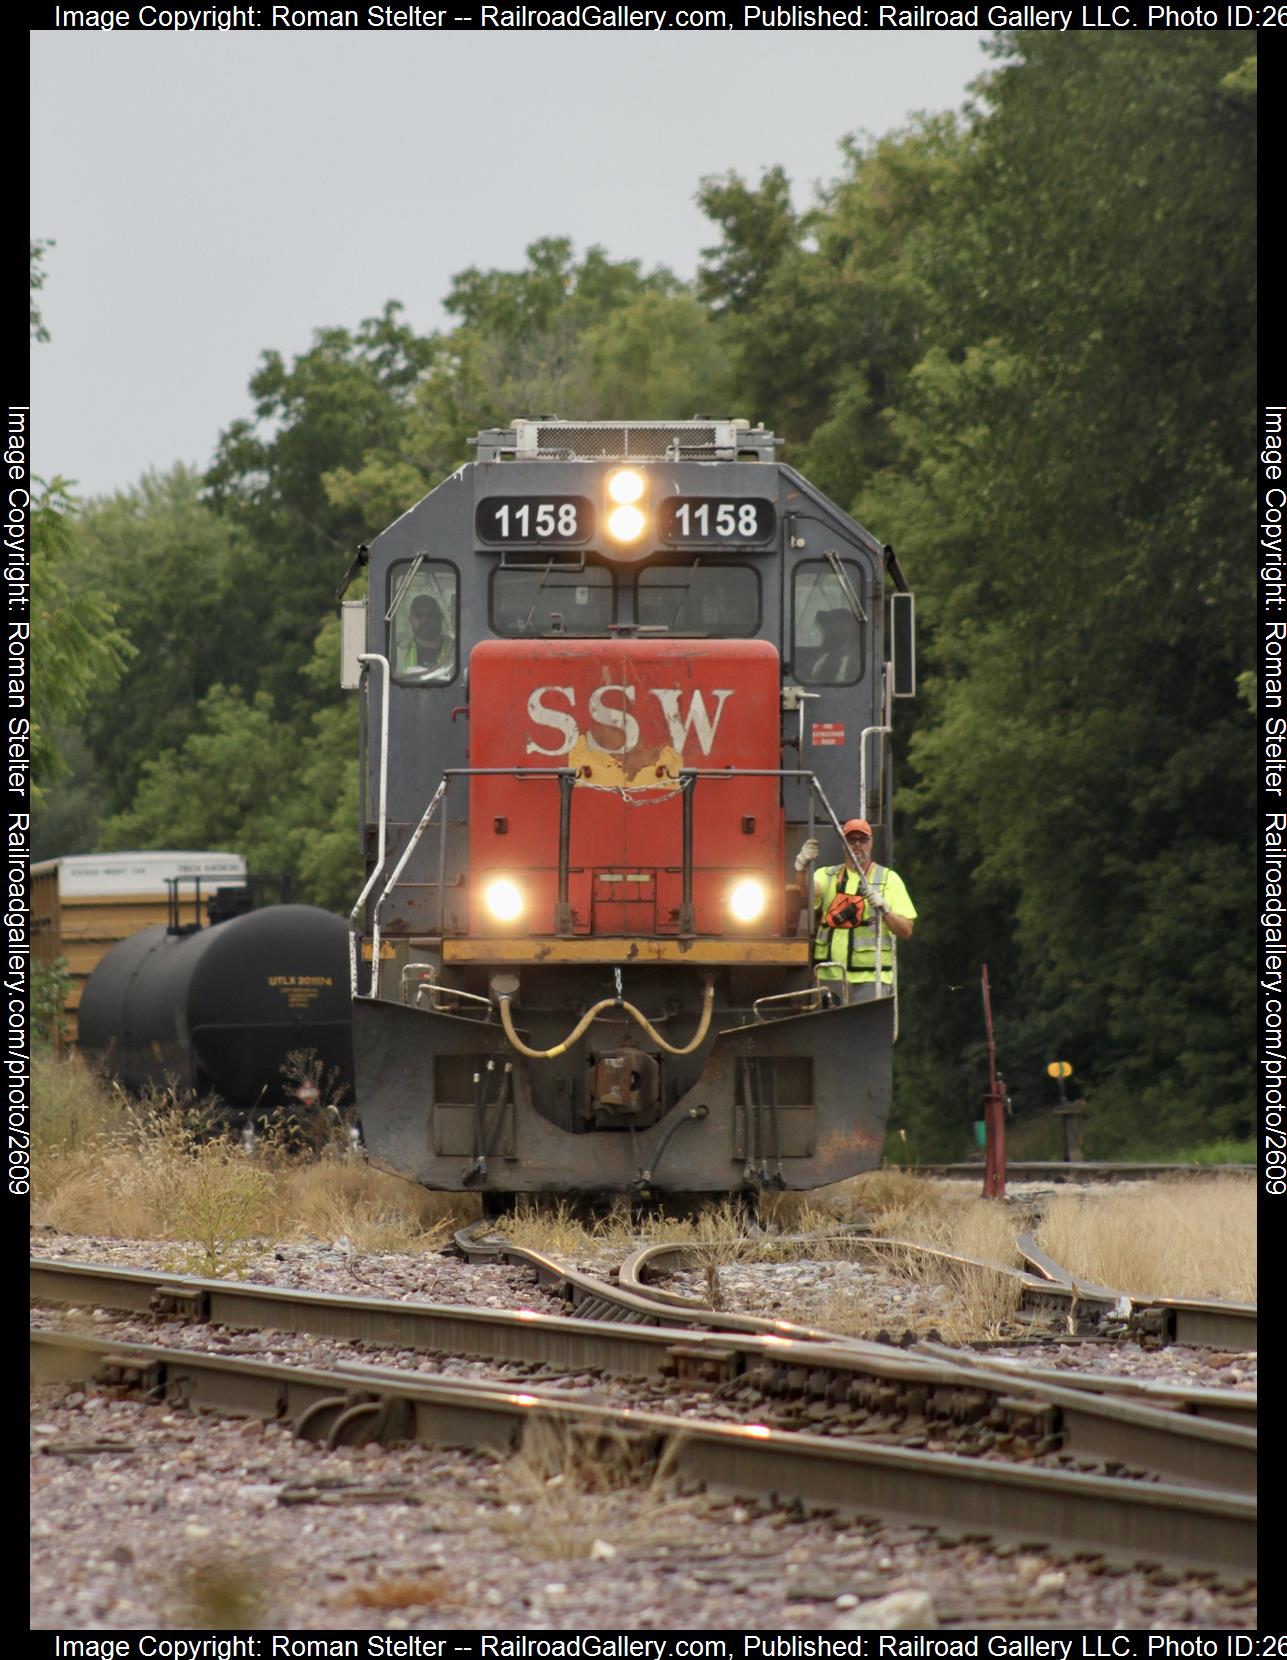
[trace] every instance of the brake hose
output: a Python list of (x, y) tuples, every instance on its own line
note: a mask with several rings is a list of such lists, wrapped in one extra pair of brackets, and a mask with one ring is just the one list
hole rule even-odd
[(705, 1040), (708, 1034), (713, 1013), (714, 989), (713, 977), (707, 976), (702, 1011), (697, 1031), (692, 1040), (683, 1047), (673, 1046), (658, 1032), (642, 1011), (630, 1003), (613, 997), (602, 999), (585, 1013), (561, 1043), (547, 1050), (537, 1050), (529, 1047), (519, 1037), (512, 1020), (509, 994), (502, 994), (498, 999), (502, 1024), (507, 1038), (515, 1050), (530, 1059), (553, 1059), (566, 1051), (582, 1037), (596, 1017), (605, 1009), (622, 1007), (654, 1043), (673, 1056), (683, 1056), (693, 1053)]

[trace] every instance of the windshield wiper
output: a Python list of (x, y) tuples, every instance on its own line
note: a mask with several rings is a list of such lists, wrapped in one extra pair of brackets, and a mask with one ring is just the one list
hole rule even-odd
[(688, 577), (685, 587), (670, 623), (667, 627), (668, 631), (673, 631), (681, 613), (691, 596), (693, 579), (701, 562), (700, 555), (693, 562), (689, 570)]
[(536, 589), (531, 606), (522, 626), (525, 631), (531, 628), (532, 620), (540, 594), (552, 572), (554, 562), (552, 558), (546, 565)]

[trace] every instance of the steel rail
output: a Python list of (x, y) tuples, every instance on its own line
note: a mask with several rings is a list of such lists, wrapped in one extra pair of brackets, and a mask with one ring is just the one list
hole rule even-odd
[[(1166, 1471), (1170, 1479), (1220, 1490), (1256, 1493), (1258, 1479), (1257, 1430), (1209, 1420), (1177, 1430), (1175, 1413), (1115, 1396), (1111, 1401), (1045, 1380), (1035, 1398), (1040, 1404), (1057, 1410), (1063, 1452), (1112, 1464)], [(1002, 1389), (1012, 1377), (1028, 1390), (1031, 1381), (980, 1363), (971, 1369), (976, 1377)], [(936, 1342), (919, 1346), (929, 1355), (944, 1359), (953, 1352)]]
[(1238, 1350), (1257, 1349), (1258, 1305), (1223, 1299), (1200, 1299), (1157, 1296), (1153, 1294), (1121, 1292), (1086, 1283), (1041, 1250), (1029, 1234), (1020, 1234), (1017, 1241), (1022, 1256), (1044, 1279), (1068, 1287), (1078, 1296), (1103, 1301), (1113, 1298), (1130, 1302), (1132, 1324), (1170, 1342), (1193, 1346)]
[[(853, 1235), (854, 1250), (870, 1250), (874, 1254), (897, 1250), (913, 1252), (954, 1269), (970, 1268), (988, 1271), (1017, 1282), (1023, 1304), (1035, 1313), (1053, 1306), (1061, 1311), (1078, 1302), (1083, 1319), (1088, 1322), (1105, 1314), (1118, 1312), (1122, 1294), (1106, 1291), (1098, 1298), (1091, 1290), (1079, 1287), (1075, 1299), (1065, 1285), (998, 1262), (980, 1259), (914, 1241), (868, 1235)], [(648, 1274), (692, 1267), (694, 1247), (684, 1242), (647, 1246), (631, 1254), (619, 1269), (619, 1284), (634, 1295), (645, 1296), (694, 1312), (710, 1306), (697, 1299), (648, 1285)]]
[[(983, 1461), (896, 1447), (866, 1445), (752, 1425), (718, 1425), (666, 1415), (569, 1403), (531, 1391), (450, 1384), (374, 1367), (303, 1368), (70, 1334), (32, 1332), (32, 1378), (131, 1389), (170, 1405), (301, 1423), (333, 1446), (343, 1440), (415, 1440), (422, 1443), (489, 1448), (503, 1454), (519, 1448), (528, 1424), (543, 1422), (562, 1431), (666, 1449), (669, 1470), (677, 1479), (852, 1513), (899, 1517), (1063, 1548), (1253, 1574), (1256, 1560), (1256, 1507), (1251, 1497)], [(355, 1405), (379, 1409), (355, 1414)]]
[[(890, 1375), (925, 1374), (927, 1365), (885, 1345), (845, 1339), (780, 1322), (754, 1322), (754, 1331), (719, 1327), (716, 1311), (705, 1310), (708, 1332), (663, 1318), (667, 1311), (652, 1303), (642, 1305), (647, 1319), (628, 1321), (384, 1299), (352, 1298), (337, 1294), (62, 1260), (30, 1260), (30, 1301), (65, 1306), (105, 1307), (141, 1315), (176, 1316), (246, 1329), (265, 1327), (386, 1346), (560, 1365), (579, 1371), (594, 1366), (624, 1376), (650, 1377), (668, 1375), (667, 1354), (677, 1341), (695, 1358), (708, 1351), (725, 1363), (731, 1356), (805, 1364), (835, 1348), (853, 1371), (864, 1358), (898, 1365)], [(579, 1275), (608, 1294), (616, 1288)]]
[(1258, 1315), (1257, 1305), (1220, 1301), (1149, 1296), (1140, 1300), (1136, 1312), (1141, 1321), (1150, 1321), (1157, 1335), (1173, 1343), (1231, 1351), (1255, 1351), (1257, 1347)]
[[(1140, 1163), (1037, 1161), (1007, 1160), (1007, 1177), (1012, 1181), (1055, 1179), (1073, 1183), (1122, 1180), (1149, 1180), (1173, 1175), (1201, 1177), (1220, 1175), (1253, 1176), (1256, 1167), (1250, 1164)], [(981, 1181), (985, 1168), (983, 1162), (966, 1162), (918, 1165), (903, 1167), (909, 1175)]]
[(836, 1334), (792, 1322), (711, 1309), (707, 1304), (661, 1295), (643, 1284), (617, 1285), (574, 1268), (546, 1254), (499, 1237), (480, 1237), (492, 1224), (485, 1219), (458, 1231), (454, 1237), (455, 1246), (468, 1260), (500, 1262), (530, 1268), (541, 1287), (565, 1298), (577, 1314), (588, 1318), (713, 1329), (724, 1332), (770, 1334), (802, 1341), (836, 1342)]
[(1130, 1398), (1171, 1411), (1254, 1429), (1257, 1425), (1258, 1395), (1250, 1391), (1187, 1385), (1156, 1379), (1099, 1372), (1081, 1373), (1052, 1369), (1018, 1360), (935, 1343), (928, 1339), (919, 1341), (910, 1352), (918, 1355), (951, 1357), (951, 1364), (1000, 1377), (1011, 1376), (1021, 1387), (1037, 1389), (1046, 1384), (1120, 1398)]
[(329, 1293), (168, 1276), (150, 1271), (36, 1260), (30, 1269), (32, 1302), (104, 1307), (144, 1316), (174, 1317), (242, 1329), (267, 1328), (423, 1352), (463, 1354), (674, 1382), (701, 1389), (744, 1380), (758, 1390), (831, 1402), (829, 1415), (843, 1429), (848, 1405), (913, 1412), (928, 1419), (992, 1422), (1042, 1440), (1073, 1458), (1109, 1460), (1154, 1472), (1168, 1480), (1239, 1491), (1255, 1490), (1254, 1401), (1235, 1426), (1201, 1411), (1210, 1390), (1124, 1401), (1121, 1390), (1096, 1388), (1100, 1380), (1041, 1375), (924, 1343), (911, 1353), (857, 1340), (812, 1341), (600, 1323), (550, 1315), (342, 1297)]
[[(1165, 1342), (1235, 1351), (1253, 1351), (1257, 1348), (1258, 1306), (1230, 1301), (1162, 1297), (1147, 1293), (1132, 1293), (1081, 1281), (1055, 1263), (1022, 1235), (1019, 1243), (1037, 1273), (911, 1241), (856, 1234), (851, 1240), (855, 1251), (906, 1250), (939, 1261), (948, 1267), (988, 1270), (1018, 1283), (1021, 1305), (1032, 1316), (1044, 1312), (1062, 1320), (1069, 1329), (1092, 1329), (1106, 1321), (1116, 1320), (1126, 1327)], [(647, 1284), (648, 1273), (692, 1266), (692, 1245), (675, 1243), (649, 1246), (632, 1253), (620, 1267), (618, 1284), (633, 1295), (651, 1298), (695, 1317), (707, 1303)]]

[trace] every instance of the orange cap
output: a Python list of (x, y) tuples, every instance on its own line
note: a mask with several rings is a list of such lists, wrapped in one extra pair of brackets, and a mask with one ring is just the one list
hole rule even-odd
[(871, 824), (863, 818), (855, 818), (845, 822), (842, 828), (846, 839), (855, 832), (871, 835)]

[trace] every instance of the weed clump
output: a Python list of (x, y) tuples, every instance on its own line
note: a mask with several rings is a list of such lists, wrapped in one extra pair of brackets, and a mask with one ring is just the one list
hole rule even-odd
[(685, 1507), (673, 1484), (672, 1473), (676, 1444), (672, 1442), (660, 1453), (651, 1442), (632, 1440), (618, 1433), (560, 1428), (535, 1420), (528, 1423), (521, 1450), (502, 1465), (498, 1509), (493, 1524), (497, 1531), (514, 1541), (528, 1560), (570, 1560), (611, 1556), (626, 1543), (635, 1550), (682, 1536)]
[[(341, 1118), (329, 1123), (310, 1154), (301, 1155), (298, 1137), (289, 1122), (276, 1124), (247, 1144), (232, 1132), (211, 1133), (219, 1120), (210, 1103), (180, 1103), (172, 1091), (154, 1090), (136, 1101), (105, 1082), (76, 1055), (39, 1057), (33, 1073), (33, 1221), (71, 1233), (180, 1241), (173, 1269), (215, 1275), (239, 1272), (252, 1255), (252, 1244), (311, 1234), (331, 1238), (344, 1236), (361, 1251), (413, 1251), (439, 1248), (450, 1230), (477, 1216), (477, 1198), (433, 1194), (371, 1166)], [(318, 1105), (301, 1099), (301, 1113)]]
[(162, 1589), (163, 1603), (171, 1620), (180, 1628), (227, 1630), (262, 1628), (268, 1622), (268, 1588), (259, 1566), (237, 1554), (218, 1553), (192, 1557), (180, 1562), (167, 1577)]

